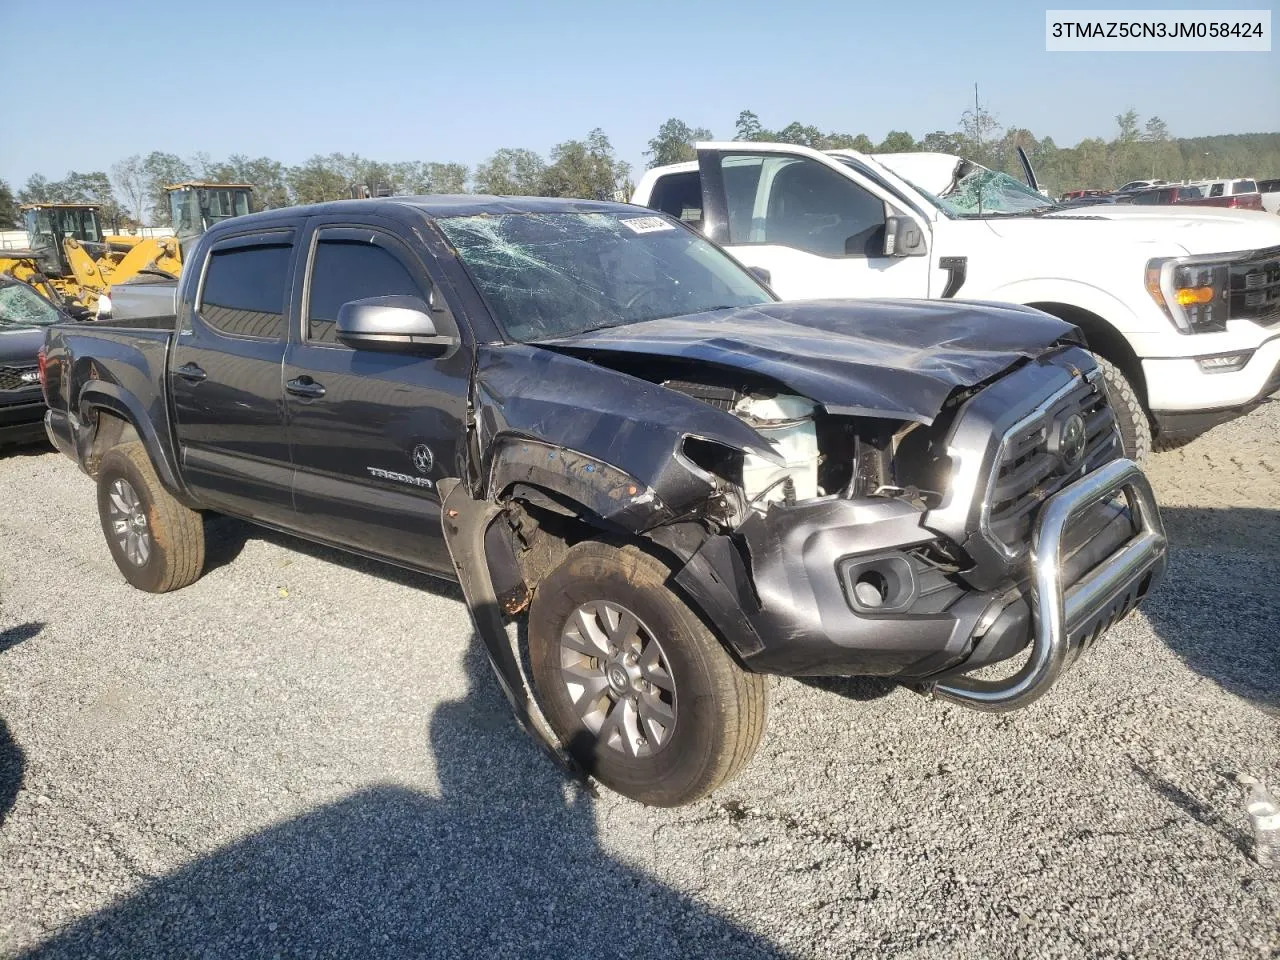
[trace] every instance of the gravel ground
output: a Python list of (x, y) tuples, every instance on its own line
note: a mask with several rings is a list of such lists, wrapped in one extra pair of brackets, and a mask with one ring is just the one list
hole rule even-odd
[(985, 716), (874, 683), (774, 681), (771, 729), (751, 768), (715, 797), (679, 811), (650, 810), (608, 794), (593, 799), (565, 782), (511, 721), (453, 588), (222, 520), (211, 523), (213, 569), (191, 588), (164, 597), (135, 592), (116, 574), (97, 525), (92, 483), (51, 452), (0, 457), (6, 504), (0, 521), (0, 875), (0, 954), (58, 957), (848, 956), (861, 951), (893, 957), (1280, 957), (1280, 875), (1253, 864), (1237, 773), (1280, 781), (1280, 443), (1280, 402), (1174, 452), (1154, 456), (1151, 469), (1175, 546), (1166, 586), (1041, 703), (1015, 716)]

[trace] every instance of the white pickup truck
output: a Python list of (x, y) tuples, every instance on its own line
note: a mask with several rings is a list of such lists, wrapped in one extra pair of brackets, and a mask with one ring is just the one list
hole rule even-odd
[(1273, 214), (1205, 208), (1102, 205), (1060, 207), (1037, 190), (1029, 163), (1026, 183), (955, 156), (935, 153), (867, 155), (845, 150), (825, 152), (788, 144), (733, 141), (697, 144), (698, 161), (653, 168), (642, 176), (632, 201), (678, 217), (717, 241), (747, 267), (766, 272), (775, 291), (784, 298), (874, 297), (945, 298), (1004, 301), (1036, 307), (1079, 326), (1102, 363), (1128, 455), (1140, 460), (1152, 442), (1174, 445), (1255, 406), (1280, 388), (1280, 219)]

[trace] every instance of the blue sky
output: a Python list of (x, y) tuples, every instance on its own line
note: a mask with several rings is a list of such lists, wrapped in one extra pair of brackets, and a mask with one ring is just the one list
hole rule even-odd
[[(984, 101), (1003, 125), (1019, 125), (1068, 146), (1087, 136), (1111, 136), (1114, 115), (1128, 108), (1164, 118), (1175, 135), (1280, 131), (1280, 45), (1270, 53), (1094, 54), (1044, 52), (1044, 10), (1070, 4), (1009, 1), (935, 3), (780, 0), (656, 0), (624, 6), (561, 0), (460, 2), (369, 0), (347, 4), (228, 0), (201, 6), (209, 15), (172, 4), (70, 1), (57, 4), (58, 20), (79, 26), (69, 34), (50, 25), (53, 9), (14, 2), (0, 4), (0, 35), (12, 40), (36, 26), (44, 55), (14, 59), (5, 77), (23, 125), (11, 118), (0, 141), (0, 176), (17, 188), (34, 171), (56, 179), (68, 170), (106, 169), (123, 156), (159, 149), (179, 153), (267, 155), (292, 165), (315, 153), (354, 152), (377, 159), (479, 162), (500, 146), (521, 146), (546, 154), (552, 145), (602, 126), (623, 158), (641, 169), (647, 141), (671, 115), (730, 139), (739, 110), (753, 109), (768, 128), (795, 120), (879, 140), (889, 129), (906, 129), (918, 137), (934, 129), (955, 129), (978, 81)], [(90, 37), (98, 47), (71, 55), (68, 48)], [(1240, 0), (1216, 8), (1263, 8), (1257, 0)], [(1200, 4), (1166, 3), (1164, 8), (1215, 8)]]

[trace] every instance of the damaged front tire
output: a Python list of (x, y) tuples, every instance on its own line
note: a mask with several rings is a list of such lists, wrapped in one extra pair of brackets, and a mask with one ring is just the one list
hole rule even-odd
[(709, 794), (735, 776), (748, 763), (762, 737), (768, 705), (764, 678), (741, 669), (698, 616), (666, 585), (672, 571), (640, 548), (589, 541), (573, 546), (561, 564), (539, 585), (529, 612), (530, 659), (535, 686), (551, 726), (581, 766), (609, 788), (648, 805), (679, 806)]

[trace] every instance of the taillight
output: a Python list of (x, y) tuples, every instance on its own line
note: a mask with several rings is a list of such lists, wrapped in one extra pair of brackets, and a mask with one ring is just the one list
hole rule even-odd
[(48, 368), (48, 361), (45, 348), (42, 346), (39, 350), (37, 355), (38, 367), (38, 377), (42, 392), (46, 405), (49, 403), (48, 378), (47, 370)]

